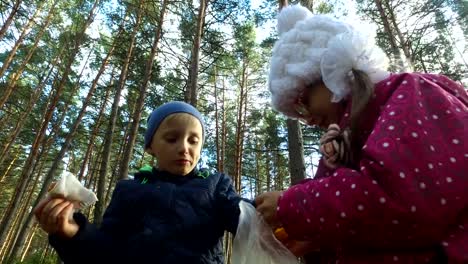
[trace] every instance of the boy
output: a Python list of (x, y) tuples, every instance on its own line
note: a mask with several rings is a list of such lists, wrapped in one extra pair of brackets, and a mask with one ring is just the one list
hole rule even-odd
[(200, 158), (201, 149), (205, 138), (205, 129), (201, 114), (192, 106), (183, 102), (169, 102), (154, 110), (148, 120), (148, 125), (145, 137), (145, 150), (157, 159), (157, 168), (146, 166), (136, 174), (134, 180), (123, 180), (117, 184), (110, 203), (104, 215), (102, 224), (99, 228), (89, 223), (83, 214), (77, 212), (71, 217), (73, 207), (70, 202), (62, 199), (43, 200), (34, 211), (42, 228), (49, 234), (49, 241), (65, 263), (224, 263), (222, 248), (222, 238), (225, 230), (235, 233), (238, 224), (240, 196), (236, 194), (231, 181), (227, 175), (220, 173), (213, 173), (195, 168)]

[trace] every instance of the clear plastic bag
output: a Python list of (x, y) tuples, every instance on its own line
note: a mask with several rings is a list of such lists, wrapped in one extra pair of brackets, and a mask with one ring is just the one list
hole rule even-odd
[(233, 264), (295, 264), (299, 263), (298, 259), (279, 241), (275, 237), (271, 229), (257, 213), (255, 209), (251, 204), (241, 201), (239, 205), (240, 209), (239, 223), (233, 244), (232, 261)]

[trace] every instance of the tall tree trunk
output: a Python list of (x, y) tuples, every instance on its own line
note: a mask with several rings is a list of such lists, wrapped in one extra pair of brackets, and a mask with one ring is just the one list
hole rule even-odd
[(137, 15), (135, 24), (132, 30), (131, 36), (126, 58), (122, 67), (118, 83), (116, 88), (110, 116), (109, 124), (106, 131), (105, 136), (104, 146), (99, 174), (97, 189), (97, 194), (98, 200), (95, 206), (94, 216), (94, 220), (97, 224), (101, 223), (105, 205), (104, 202), (104, 192), (106, 176), (108, 174), (114, 131), (118, 113), (119, 104), (121, 93), (125, 85), (125, 82), (127, 78), (129, 65), (132, 57), (137, 33), (139, 29), (142, 17), (143, 9), (143, 0), (140, 0), (136, 10), (137, 10)]
[[(43, 187), (40, 192), (34, 204), (33, 209), (41, 199), (42, 199), (46, 192), (49, 186), (52, 182), (54, 176), (58, 168), (70, 146), (86, 112), (87, 108), (90, 103), (96, 89), (98, 83), (104, 71), (115, 48), (115, 42), (111, 47), (103, 61), (99, 70), (96, 76), (93, 81), (79, 113), (71, 127), (59, 152), (53, 160), (51, 167), (48, 172), (43, 183)], [(14, 257), (18, 254), (19, 250), (23, 245), (25, 240), (25, 236), (33, 218), (33, 214), (31, 212), (27, 218), (22, 228), (16, 244), (12, 252), (12, 256)], [(78, 88), (78, 84), (80, 83), (78, 78), (76, 88)], [(65, 110), (62, 116), (65, 117)], [(62, 122), (58, 122), (58, 124), (62, 124)], [(59, 127), (56, 128), (59, 130)]]
[[(44, 166), (44, 162), (41, 162), (38, 171), (34, 180), (32, 183), (28, 183), (30, 190), (28, 195), (23, 203), (22, 209), (19, 214), (20, 220), (17, 226), (14, 231), (16, 235), (15, 238), (10, 245), (10, 248), (6, 255), (9, 263), (12, 263), (17, 256), (17, 251), (24, 246), (25, 239), (25, 235), (31, 228), (32, 220), (31, 222), (32, 217), (26, 219), (22, 225), (22, 220), (27, 212), (28, 214), (30, 209), (29, 206), (37, 186), (39, 186), (39, 181), (41, 177)], [(48, 151), (42, 151), (41, 155)]]
[(288, 0), (278, 0), (279, 7), (279, 11), (280, 10), (284, 7), (288, 5)]
[(303, 142), (302, 137), (302, 133), (300, 123), (296, 120), (287, 119), (288, 135), (289, 162), (289, 169), (291, 177), (291, 184), (293, 185), (304, 179), (305, 179), (305, 166)]
[(242, 149), (244, 133), (245, 130), (244, 125), (244, 105), (246, 101), (247, 70), (247, 64), (244, 59), (242, 67), (242, 72), (238, 102), (237, 123), (236, 127), (235, 160), (234, 184), (237, 191), (240, 192), (241, 185), (242, 163)]
[(389, 0), (384, 0), (384, 3), (387, 8), (389, 13), (389, 17), (398, 38), (399, 38), (400, 46), (403, 51), (405, 58), (406, 67), (405, 70), (410, 70), (412, 67), (412, 55), (410, 52), (406, 38), (403, 35), (398, 25), (396, 17), (394, 13), (393, 9), (388, 1)]
[(41, 264), (45, 263), (46, 258), (47, 259), (51, 252), (53, 252), (52, 247), (47, 243), (44, 250), (41, 258), (41, 262), (40, 262)]
[(225, 263), (227, 264), (231, 264), (231, 263), (232, 257), (231, 259), (232, 251), (233, 238), (230, 232), (225, 232), (224, 236), (225, 254)]
[(275, 151), (275, 162), (276, 172), (274, 185), (274, 189), (277, 190), (283, 190), (282, 181), (281, 169), (280, 169), (282, 164), (281, 163), (281, 155), (280, 151)]
[(217, 74), (216, 65), (213, 74), (214, 78), (213, 82), (214, 86), (214, 96), (215, 104), (214, 102), (215, 112), (215, 117), (214, 115), (215, 123), (215, 137), (216, 157), (216, 162), (217, 170), (222, 173), (221, 168), (221, 157), (220, 155), (221, 151), (220, 146), (221, 146), (220, 142), (219, 123), (219, 114), (218, 107), (219, 109), (218, 102), (218, 95), (217, 78)]
[(30, 151), (26, 164), (29, 164), (23, 171), (20, 177), (20, 182), (17, 187), (19, 195), (13, 196), (13, 205), (12, 210), (5, 215), (0, 226), (0, 244), (4, 243), (6, 234), (11, 225), (11, 216), (16, 214), (18, 204), (27, 183), (31, 175), (32, 169), (37, 161), (40, 145), (45, 135), (46, 130), (51, 119), (52, 119), (52, 115), (57, 105), (59, 99), (62, 93), (69, 76), (75, 58), (79, 51), (80, 46), (85, 34), (85, 31), (91, 23), (94, 17), (94, 11), (95, 11), (100, 0), (96, 0), (85, 23), (78, 34), (75, 40), (73, 49), (69, 61), (67, 62), (65, 70), (59, 83), (53, 86), (55, 88), (53, 96), (44, 119), (42, 123), (41, 128), (36, 137)]
[(384, 27), (384, 31), (387, 35), (390, 43), (391, 48), (394, 54), (397, 58), (398, 67), (404, 69), (406, 68), (405, 61), (398, 46), (392, 27), (383, 5), (381, 0), (374, 0), (374, 4), (375, 3), (380, 15), (382, 23)]
[[(7, 251), (9, 244), (9, 242), (13, 232), (13, 229), (9, 229), (11, 230), (8, 230), (5, 241), (4, 243), (0, 244), (0, 263), (2, 263), (3, 259), (5, 256), (5, 252)], [(10, 206), (11, 208), (12, 203), (9, 203), (7, 209), (7, 211)]]
[[(93, 150), (95, 146), (95, 142), (98, 136), (99, 129), (101, 128), (103, 118), (106, 104), (108, 100), (110, 93), (111, 89), (107, 88), (98, 113), (88, 142), (86, 152), (82, 161), (78, 176), (77, 177), (80, 182), (83, 180), (85, 171), (87, 171), (87, 167), (90, 161)], [(109, 87), (113, 87), (114, 71), (112, 71), (110, 79)]]
[(225, 163), (227, 134), (226, 124), (227, 124), (226, 108), (225, 104), (226, 100), (225, 89), (226, 89), (225, 85), (225, 81), (223, 78), (222, 98), (221, 110), (222, 114), (221, 133), (221, 137), (220, 166), (219, 165), (220, 169), (221, 172), (225, 172)]
[(40, 81), (32, 95), (24, 112), (16, 123), (15, 127), (8, 137), (9, 141), (4, 146), (0, 154), (0, 163), (1, 165), (12, 147), (16, 141), (16, 139), (20, 132), (24, 124), (27, 120), (27, 116), (29, 116), (33, 108), (36, 104), (45, 87), (57, 64), (59, 59), (64, 51), (64, 46), (62, 48), (55, 58), (51, 64), (50, 69), (48, 72)]
[[(4, 181), (6, 177), (9, 173), (13, 167), (13, 166), (15, 162), (18, 158), (20, 153), (20, 151), (17, 151), (16, 156), (15, 154), (13, 158), (9, 163), (9, 165), (8, 165), (6, 170), (4, 172), (0, 177), (0, 183)], [(1, 161), (0, 164), (2, 164)]]
[[(311, 12), (315, 12), (313, 11), (314, 9), (314, 0), (300, 0), (300, 4), (305, 7), (307, 7)], [(286, 4), (287, 6), (287, 3)]]
[(129, 133), (128, 139), (128, 143), (124, 151), (122, 160), (119, 164), (121, 165), (119, 174), (118, 179), (124, 179), (128, 177), (128, 165), (132, 156), (134, 147), (141, 118), (141, 114), (143, 111), (148, 85), (151, 77), (154, 61), (156, 57), (158, 44), (161, 37), (162, 28), (166, 11), (168, 0), (164, 0), (160, 9), (159, 21), (157, 27), (156, 25), (155, 33), (151, 50), (146, 66), (145, 70), (142, 84), (140, 85), (139, 94), (134, 111), (132, 117), (133, 120), (131, 126)]
[(238, 179), (238, 189), (240, 193), (242, 182), (242, 173), (243, 169), (242, 162), (242, 158), (244, 155), (244, 146), (246, 126), (247, 114), (248, 109), (247, 108), (249, 96), (248, 98), (248, 92), (249, 90), (247, 86), (247, 75), (246, 77), (246, 84), (244, 96), (245, 98), (244, 103), (243, 116), (241, 129), (241, 135), (242, 135), (240, 143), (240, 157), (239, 162), (240, 160), (239, 173), (240, 177)]
[[(305, 165), (304, 156), (303, 141), (300, 122), (296, 120), (292, 120), (288, 119), (286, 123), (287, 123), (288, 135), (289, 167), (291, 178), (292, 184), (296, 183), (302, 179), (305, 179)], [(279, 10), (288, 5), (288, 0), (279, 0)]]
[(2, 248), (1, 247), (0, 253), (1, 251), (0, 259), (0, 263), (4, 262), (3, 260), (7, 260), (6, 262), (8, 263), (8, 258), (9, 249), (11, 248), (11, 244), (14, 242), (16, 233), (14, 227), (18, 225), (18, 221), (20, 221), (20, 215), (18, 214), (13, 216), (12, 225), (12, 227), (7, 233), (6, 239), (4, 243), (0, 244)]
[(30, 49), (29, 49), (28, 53), (16, 72), (12, 74), (8, 81), (6, 89), (3, 94), (3, 96), (0, 100), (0, 109), (2, 109), (15, 87), (17, 82), (25, 68), (35, 51), (46, 29), (50, 23), (52, 17), (54, 13), (57, 1), (56, 0), (53, 4), (45, 21), (40, 27), (39, 31), (35, 38), (34, 43)]
[(196, 107), (198, 99), (198, 76), (199, 64), (200, 46), (203, 32), (207, 6), (208, 4), (208, 0), (200, 0), (199, 12), (197, 19), (197, 25), (194, 38), (191, 54), (191, 63), (189, 71), (189, 83), (187, 92), (188, 98), (186, 98), (190, 104)]
[(266, 159), (265, 157), (266, 179), (266, 190), (267, 192), (272, 190), (271, 185), (271, 168), (270, 163), (272, 159), (271, 154), (272, 153), (267, 152), (265, 153)]
[(16, 14), (19, 10), (20, 5), (22, 1), (23, 0), (17, 0), (12, 7), (11, 11), (4, 23), (0, 29), (0, 41), (2, 40), (5, 35), (5, 34), (12, 22)]
[(104, 145), (104, 143), (102, 143), (95, 147), (98, 148), (94, 152), (91, 158), (91, 160), (88, 167), (88, 172), (86, 176), (86, 178), (84, 178), (84, 186), (89, 189), (95, 188), (93, 186), (93, 185), (96, 180), (99, 176), (95, 176), (99, 174), (102, 161), (102, 156)]
[[(119, 146), (119, 148), (116, 155), (114, 160), (118, 162), (114, 162), (114, 166), (110, 166), (111, 176), (106, 193), (104, 196), (105, 198), (103, 201), (104, 204), (107, 204), (108, 198), (112, 188), (110, 188), (111, 184), (109, 183), (115, 182), (117, 179), (122, 166), (121, 158), (125, 149), (126, 147), (127, 149), (128, 142), (125, 140), (121, 140)], [(125, 139), (127, 138), (131, 128), (131, 123), (128, 123), (125, 127), (124, 133), (122, 138)]]
[(263, 154), (259, 151), (261, 147), (259, 140), (257, 140), (256, 143), (256, 147), (257, 151), (255, 153), (255, 176), (255, 196), (259, 195), (261, 192), (260, 193), (261, 187), (261, 170), (260, 163), (262, 155)]
[(35, 223), (30, 233), (28, 234), (27, 243), (21, 255), (20, 262), (23, 262), (26, 256), (29, 251), (32, 241), (36, 233), (38, 226), (38, 225), (39, 224)]
[(20, 179), (15, 189), (15, 194), (12, 198), (12, 206), (8, 208), (4, 216), (0, 225), (0, 244), (3, 244), (5, 242), (5, 238), (7, 231), (12, 225), (12, 216), (17, 216), (17, 213), (21, 198), (22, 197), (27, 184), (38, 159), (40, 147), (40, 143), (42, 143), (45, 135), (45, 131), (50, 120), (51, 114), (48, 108), (43, 121), (40, 130), (36, 136), (33, 143), (31, 148), (26, 162), (27, 166), (23, 169)]
[[(57, 139), (61, 127), (55, 124), (52, 128), (50, 135), (55, 135), (48, 138), (44, 138), (40, 145), (42, 146), (36, 162), (31, 172), (31, 175), (36, 175), (34, 182), (28, 181), (27, 186), (25, 190), (30, 189), (29, 193), (25, 199), (21, 201), (21, 205), (19, 213), (20, 220), (16, 226), (12, 227), (14, 231), (14, 240), (11, 241), (10, 246), (7, 253), (8, 261), (9, 263), (13, 261), (19, 248), (24, 244), (25, 235), (30, 228), (32, 217), (30, 213), (25, 221), (22, 220), (27, 212), (28, 214), (30, 209), (36, 206), (30, 207), (30, 202), (34, 193), (36, 187), (40, 186), (38, 183), (43, 173), (44, 166), (46, 162), (43, 161), (41, 162), (43, 156), (47, 156), (52, 145), (55, 141), (50, 139), (58, 140)], [(62, 124), (65, 116), (65, 109), (62, 116), (57, 123)], [(27, 190), (22, 194), (25, 198)], [(68, 104), (64, 106), (67, 110)], [(41, 188), (45, 189), (43, 184)], [(39, 165), (39, 169), (35, 169), (38, 167)]]
[[(29, 209), (30, 200), (34, 192), (34, 189), (36, 186), (44, 164), (44, 162), (36, 163), (35, 168), (33, 168), (33, 172), (35, 172), (38, 165), (39, 167), (39, 173), (34, 182), (28, 182), (26, 189), (30, 191), (26, 198), (21, 200), (19, 207), (18, 213), (15, 217), (15, 222), (13, 223), (9, 237), (7, 240), (7, 246), (3, 252), (2, 258), (5, 259), (7, 263), (13, 263), (13, 258), (11, 257), (11, 253), (14, 247), (17, 240), (18, 240), (18, 236), (21, 224), (25, 214)], [(26, 196), (26, 191), (23, 195)], [(41, 154), (40, 156), (42, 156), (42, 152)]]
[[(23, 27), (21, 33), (15, 42), (7, 57), (3, 60), (3, 64), (1, 68), (0, 69), (0, 78), (2, 77), (7, 69), (10, 65), (18, 49), (22, 43), (28, 32), (30, 32), (30, 29), (33, 25), (37, 15), (41, 12), (42, 6), (47, 2), (45, 1), (39, 1), (39, 5), (32, 16), (30, 18), (28, 22)], [(55, 6), (51, 6), (53, 7), (49, 10), (49, 13), (51, 13)], [(1, 109), (1, 105), (0, 103), (0, 107)]]

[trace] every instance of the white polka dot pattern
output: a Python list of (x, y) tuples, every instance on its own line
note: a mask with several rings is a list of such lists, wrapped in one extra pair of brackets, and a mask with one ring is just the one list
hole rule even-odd
[[(457, 85), (458, 93), (453, 92), (456, 84), (444, 77), (424, 74), (395, 74), (376, 87), (375, 108), (366, 110), (367, 116), (363, 120), (375, 120), (363, 125), (362, 145), (359, 164), (356, 164), (356, 170), (341, 167), (333, 170), (324, 167), (322, 161), (316, 173), (320, 180), (311, 180), (299, 185), (297, 190), (291, 188), (285, 192), (278, 208), (278, 218), (292, 238), (321, 237), (314, 243), (331, 245), (340, 241), (351, 241), (356, 245), (366, 244), (383, 248), (394, 245), (411, 247), (420, 239), (428, 239), (432, 237), (430, 232), (434, 232), (434, 237), (440, 237), (434, 229), (435, 224), (442, 231), (455, 221), (459, 211), (465, 207), (468, 196), (466, 175), (468, 168), (468, 153), (466, 148), (468, 139), (468, 96)], [(409, 263), (403, 255), (394, 255), (388, 254), (388, 262)], [(448, 236), (445, 241), (439, 241), (440, 245), (447, 247), (456, 247), (457, 243), (451, 243)], [(340, 123), (339, 127), (345, 127), (350, 118), (346, 115)], [(430, 221), (422, 221), (428, 214), (434, 219)], [(465, 224), (460, 224), (458, 230), (465, 228)], [(299, 214), (291, 209), (297, 207)], [(347, 243), (339, 245), (346, 248)]]

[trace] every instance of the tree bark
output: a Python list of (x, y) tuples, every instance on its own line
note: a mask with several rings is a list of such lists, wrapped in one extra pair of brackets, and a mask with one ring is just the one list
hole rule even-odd
[(197, 19), (197, 27), (195, 33), (194, 40), (192, 48), (191, 57), (191, 63), (189, 73), (189, 82), (187, 94), (188, 94), (188, 102), (195, 107), (197, 106), (198, 96), (198, 79), (199, 63), (200, 47), (204, 26), (206, 11), (208, 3), (208, 0), (200, 0), (199, 12)]
[[(70, 146), (86, 112), (87, 108), (90, 103), (96, 89), (98, 82), (104, 71), (109, 61), (109, 59), (115, 47), (115, 42), (111, 47), (107, 55), (104, 59), (98, 72), (92, 83), (92, 84), (84, 101), (83, 102), (82, 107), (77, 117), (72, 125), (58, 154), (53, 160), (51, 167), (45, 177), (43, 187), (40, 192), (37, 199), (34, 204), (34, 207), (42, 199), (45, 194), (47, 190), (47, 186), (51, 184), (54, 176), (58, 168)], [(18, 253), (20, 248), (23, 246), (26, 233), (31, 223), (33, 216), (31, 212), (27, 218), (21, 230), (17, 243), (14, 248), (11, 255), (15, 258)], [(75, 88), (78, 88), (79, 80), (78, 80)], [(56, 123), (60, 125), (64, 122), (59, 121), (61, 122)], [(63, 115), (63, 119), (65, 116), (65, 110)], [(57, 127), (57, 133), (60, 127)]]
[(4, 243), (0, 244), (2, 247), (0, 251), (1, 252), (0, 259), (0, 263), (1, 263), (5, 262), (3, 260), (8, 263), (8, 254), (12, 244), (15, 241), (16, 237), (16, 231), (14, 227), (17, 226), (19, 220), (20, 222), (20, 215), (18, 214), (13, 216), (12, 223), (12, 227), (7, 233), (6, 239)]
[[(18, 158), (20, 153), (20, 151), (17, 151), (17, 152), (13, 159), (10, 161), (8, 166), (7, 167), (7, 168), (1, 176), (0, 179), (0, 183), (4, 181), (6, 177), (9, 173), (13, 167), (13, 166)], [(1, 162), (0, 162), (1, 165), (3, 163)]]
[(314, 0), (300, 0), (301, 5), (307, 8), (312, 12), (315, 12), (313, 11), (314, 9)]
[[(255, 153), (255, 176), (255, 196), (259, 195), (261, 192), (261, 171), (260, 162), (262, 157), (262, 153), (257, 151)], [(256, 148), (259, 149), (261, 148), (259, 141), (257, 139), (256, 144)]]
[(53, 86), (55, 89), (50, 103), (40, 129), (32, 145), (26, 164), (29, 164), (23, 171), (20, 177), (20, 182), (17, 186), (18, 195), (13, 197), (13, 206), (9, 212), (4, 217), (0, 226), (0, 244), (4, 243), (6, 234), (11, 225), (11, 216), (16, 214), (17, 208), (29, 178), (31, 177), (32, 169), (37, 161), (37, 157), (39, 152), (40, 144), (45, 136), (45, 133), (49, 123), (52, 118), (52, 115), (57, 105), (59, 99), (62, 93), (71, 71), (72, 65), (81, 45), (85, 31), (92, 21), (94, 16), (94, 11), (95, 11), (100, 0), (96, 0), (84, 25), (75, 40), (70, 59), (67, 63), (63, 74), (59, 83)]
[(227, 134), (226, 124), (227, 124), (226, 110), (225, 101), (226, 103), (225, 88), (225, 80), (223, 79), (222, 99), (221, 110), (222, 114), (221, 133), (221, 141), (220, 162), (220, 170), (221, 172), (225, 172), (225, 163)]
[(0, 41), (2, 40), (5, 35), (5, 34), (12, 22), (16, 14), (19, 10), (20, 5), (22, 1), (23, 0), (17, 0), (12, 7), (12, 9), (10, 13), (4, 23), (0, 29)]
[(138, 128), (140, 123), (141, 115), (143, 111), (148, 85), (151, 77), (154, 61), (156, 57), (157, 53), (157, 49), (161, 36), (162, 28), (166, 11), (168, 0), (164, 0), (160, 9), (159, 22), (156, 28), (154, 38), (152, 45), (151, 50), (146, 66), (142, 84), (140, 85), (139, 94), (134, 111), (132, 115), (132, 119), (133, 119), (129, 133), (128, 140), (128, 144), (124, 150), (123, 157), (122, 161), (120, 162), (121, 166), (119, 174), (118, 179), (124, 179), (128, 177), (128, 165), (132, 156), (135, 143), (137, 136)]
[(272, 153), (266, 152), (265, 155), (266, 158), (265, 159), (266, 177), (266, 190), (267, 192), (272, 190), (271, 185), (271, 168), (270, 163), (272, 159), (273, 158), (269, 155)]
[(221, 159), (220, 152), (221, 154), (220, 145), (220, 139), (219, 126), (218, 99), (217, 75), (217, 74), (216, 65), (213, 74), (214, 78), (213, 82), (214, 86), (214, 96), (215, 104), (214, 102), (215, 114), (214, 118), (215, 120), (215, 137), (216, 157), (216, 166), (218, 171), (221, 172), (220, 167), (221, 164), (220, 159)]
[(30, 233), (28, 235), (26, 247), (24, 249), (21, 255), (20, 262), (23, 262), (26, 256), (29, 251), (32, 241), (35, 235), (37, 230), (38, 224), (34, 224), (32, 229)]
[[(286, 123), (287, 123), (288, 135), (289, 165), (289, 169), (291, 177), (291, 183), (293, 184), (305, 178), (305, 167), (304, 154), (303, 143), (300, 121), (288, 119)], [(288, 5), (288, 0), (279, 0), (279, 10)]]
[[(86, 152), (82, 161), (80, 169), (77, 177), (80, 182), (83, 180), (85, 171), (87, 170), (87, 167), (90, 162), (91, 156), (93, 152), (100, 127), (101, 127), (105, 109), (106, 104), (109, 98), (110, 93), (111, 89), (107, 88), (105, 92), (105, 95), (100, 106), (99, 111), (97, 115), (97, 119), (95, 121), (87, 146)], [(112, 87), (113, 85), (114, 73), (113, 71), (110, 78), (110, 82), (109, 86)]]
[(280, 10), (284, 7), (288, 5), (288, 0), (278, 0), (279, 6), (279, 10)]
[[(30, 218), (29, 215), (22, 225), (20, 221), (14, 231), (18, 235), (14, 236), (17, 238), (11, 243), (11, 250), (6, 254), (9, 261), (7, 262), (12, 263), (15, 258), (18, 254), (17, 255), (18, 250), (22, 248), (24, 245), (26, 237), (25, 236), (27, 232), (31, 229), (32, 221), (32, 216)], [(44, 167), (44, 162), (41, 162), (38, 171), (33, 183), (28, 183), (30, 190), (28, 195), (26, 199), (23, 203), (24, 204), (23, 208), (19, 214), (20, 220), (22, 220), (25, 214), (29, 213), (29, 206), (37, 187), (39, 186), (39, 181), (41, 177)], [(42, 151), (42, 155), (47, 151)]]
[(45, 21), (41, 26), (39, 31), (35, 38), (34, 44), (32, 46), (29, 50), (25, 58), (21, 64), (18, 68), (17, 71), (12, 74), (8, 81), (6, 89), (3, 96), (0, 100), (0, 109), (2, 109), (14, 89), (16, 84), (25, 68), (35, 51), (46, 29), (50, 23), (52, 17), (54, 9), (55, 11), (56, 2), (54, 2), (53, 6), (52, 6), (48, 15)]
[[(32, 16), (31, 16), (29, 20), (26, 24), (22, 29), (21, 33), (18, 38), (15, 42), (12, 48), (8, 54), (8, 55), (3, 61), (2, 67), (0, 69), (0, 78), (2, 77), (7, 69), (10, 65), (12, 61), (15, 56), (18, 49), (19, 48), (30, 29), (33, 25), (36, 17), (41, 11), (42, 7), (46, 1), (39, 1), (39, 5)], [(55, 3), (49, 11), (49, 15), (51, 13), (55, 6)], [(2, 106), (1, 101), (0, 103), (0, 109)]]
[[(4, 160), (7, 156), (11, 148), (16, 141), (16, 139), (21, 131), (24, 124), (27, 120), (27, 116), (29, 116), (32, 110), (36, 104), (46, 85), (49, 79), (57, 65), (58, 61), (61, 56), (64, 50), (64, 46), (53, 60), (53, 61), (50, 65), (50, 69), (46, 75), (40, 80), (28, 103), (26, 109), (19, 120), (16, 122), (15, 127), (8, 137), (10, 140), (5, 145), (2, 150), (0, 154), (0, 164), (2, 164)], [(1, 123), (0, 126), (4, 126)]]
[(384, 31), (387, 35), (390, 43), (391, 48), (393, 52), (397, 57), (399, 61), (397, 62), (399, 67), (403, 69), (407, 68), (406, 67), (404, 62), (404, 58), (402, 56), (401, 51), (398, 46), (392, 27), (381, 0), (374, 0), (374, 4), (375, 3), (378, 10), (384, 27)]
[(399, 38), (401, 49), (402, 49), (405, 56), (406, 63), (405, 68), (405, 70), (410, 70), (412, 67), (412, 55), (409, 49), (407, 40), (406, 39), (403, 35), (400, 29), (396, 20), (396, 16), (388, 0), (384, 0), (389, 13), (390, 19), (391, 22), (398, 38)]
[(140, 0), (137, 9), (137, 17), (132, 32), (126, 58), (122, 67), (118, 83), (115, 92), (110, 117), (109, 124), (105, 136), (104, 146), (99, 174), (97, 189), (97, 196), (98, 200), (95, 206), (94, 216), (94, 220), (97, 224), (101, 223), (105, 205), (104, 202), (104, 192), (106, 177), (108, 172), (111, 153), (113, 136), (118, 112), (120, 97), (126, 81), (128, 73), (128, 69), (133, 53), (137, 33), (139, 29), (142, 17), (143, 0)]
[(289, 162), (289, 169), (291, 176), (291, 184), (293, 185), (304, 179), (305, 179), (305, 167), (304, 154), (303, 156), (304, 150), (303, 146), (302, 133), (300, 123), (296, 120), (287, 119), (288, 135)]
[(241, 185), (242, 165), (243, 143), (244, 134), (245, 128), (245, 118), (244, 113), (247, 97), (247, 63), (245, 59), (242, 64), (242, 69), (239, 95), (238, 102), (237, 123), (236, 128), (235, 161), (234, 184), (237, 191), (240, 192)]

